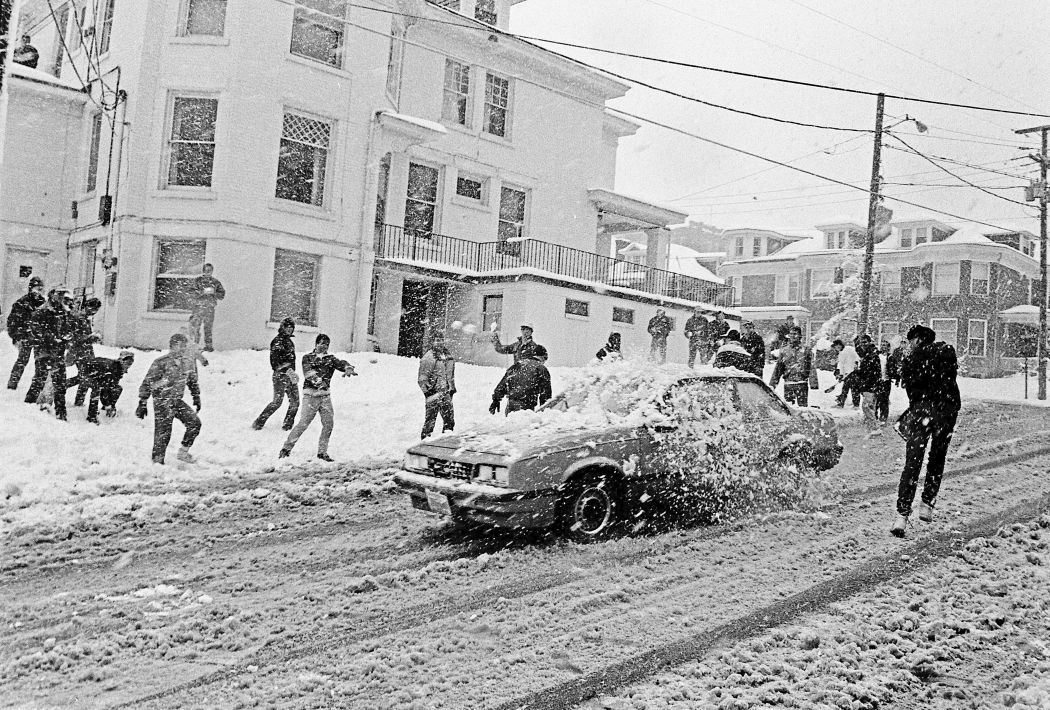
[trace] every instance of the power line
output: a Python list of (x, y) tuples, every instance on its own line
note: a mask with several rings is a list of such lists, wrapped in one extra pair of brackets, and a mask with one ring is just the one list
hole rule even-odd
[(89, 88), (88, 83), (84, 80), (76, 66), (65, 40), (63, 27), (61, 28), (53, 6), (51, 0), (46, 0), (50, 15), (55, 26), (57, 35), (65, 53), (70, 57), (70, 65), (82, 86), (89, 99), (105, 114), (105, 109), (94, 97)]
[[(1006, 140), (997, 138), (998, 137), (946, 128), (945, 127), (923, 121), (928, 128), (935, 128), (941, 131), (977, 138), (982, 138), (990, 140)], [(1010, 140), (1022, 141), (1026, 140), (1026, 136), (1013, 136)], [(910, 117), (906, 119), (901, 119), (901, 117), (893, 116), (888, 113), (886, 115), (894, 119), (907, 120), (911, 120)]]
[[(1027, 179), (1026, 176), (988, 168), (958, 160), (941, 156), (929, 154), (934, 158), (941, 161), (972, 168), (978, 168), (987, 172), (1023, 180)], [(894, 150), (905, 152), (914, 152), (890, 145), (886, 145), (887, 148)]]

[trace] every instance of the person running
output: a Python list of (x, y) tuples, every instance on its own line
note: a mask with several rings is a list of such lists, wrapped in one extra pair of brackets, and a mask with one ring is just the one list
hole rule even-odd
[[(151, 365), (139, 388), (139, 402), (135, 415), (142, 420), (148, 415), (147, 402), (152, 396), (154, 405), (154, 435), (152, 458), (154, 464), (164, 464), (166, 452), (171, 438), (174, 419), (179, 419), (186, 429), (176, 458), (186, 463), (195, 463), (196, 459), (188, 452), (201, 430), (201, 422), (197, 414), (201, 408), (201, 397), (195, 369), (186, 368), (184, 358), (188, 337), (181, 333), (176, 333), (169, 338), (169, 353), (157, 358)], [(188, 388), (192, 397), (193, 409), (183, 401), (183, 393)]]
[(499, 411), (503, 398), (507, 398), (505, 415), (522, 410), (533, 410), (550, 399), (552, 391), (549, 371), (540, 360), (529, 358), (524, 358), (509, 368), (494, 390), (489, 410), (490, 414), (495, 414)]
[(286, 395), (288, 399), (288, 405), (282, 425), (282, 430), (292, 430), (300, 404), (298, 385), (298, 376), (296, 372), (296, 353), (293, 339), (296, 324), (292, 318), (283, 318), (276, 336), (272, 340), (270, 345), (269, 360), (272, 372), (271, 376), (273, 391), (272, 400), (264, 408), (253, 422), (252, 429), (261, 430), (267, 421), (281, 406)]
[(748, 370), (760, 378), (763, 377), (763, 373), (766, 360), (766, 345), (764, 340), (761, 335), (757, 333), (753, 321), (743, 321), (742, 325), (743, 331), (741, 338), (741, 344), (751, 357), (751, 363)]
[(278, 458), (288, 457), (296, 443), (317, 415), (321, 416), (322, 428), (319, 439), (317, 458), (327, 462), (333, 461), (328, 452), (329, 441), (334, 427), (334, 410), (331, 400), (330, 388), (332, 376), (336, 370), (342, 371), (344, 377), (357, 375), (352, 365), (328, 353), (331, 337), (322, 333), (316, 337), (314, 350), (302, 357), (303, 383), (303, 398), (302, 411), (297, 424), (293, 427), (278, 454)]
[(88, 400), (87, 421), (99, 425), (98, 412), (100, 402), (108, 418), (116, 416), (116, 404), (123, 390), (119, 383), (134, 362), (134, 353), (123, 349), (116, 359), (93, 357), (85, 359), (78, 366), (78, 373), (66, 381), (67, 389), (74, 386), (89, 390), (90, 396)]
[(908, 352), (902, 363), (900, 381), (908, 396), (909, 408), (899, 421), (900, 431), (906, 442), (906, 458), (899, 485), (895, 520), (890, 532), (897, 537), (903, 537), (908, 523), (927, 446), (930, 450), (918, 518), (926, 523), (932, 521), (944, 469), (946, 455), (962, 403), (957, 381), (958, 363), (955, 348), (944, 342), (936, 342), (936, 332), (924, 325), (915, 325), (907, 332)]
[[(203, 327), (204, 344), (203, 351), (208, 352), (213, 351), (213, 327), (217, 302), (224, 299), (225, 291), (221, 282), (213, 275), (214, 269), (213, 264), (205, 263), (202, 268), (202, 274), (195, 279), (193, 284), (195, 299), (194, 314), (198, 316)], [(193, 337), (194, 343), (199, 343), (199, 331)]]
[(455, 377), (455, 360), (446, 346), (443, 332), (437, 331), (431, 335), (431, 347), (421, 359), (417, 375), (417, 382), (424, 396), (424, 420), (421, 436), (422, 440), (428, 437), (434, 432), (438, 414), (441, 415), (443, 432), (453, 431), (455, 426), (453, 397), (456, 392)]
[(809, 382), (813, 373), (812, 362), (812, 353), (809, 348), (804, 347), (801, 341), (802, 335), (800, 326), (794, 326), (788, 331), (786, 343), (780, 348), (780, 353), (773, 371), (770, 383), (770, 387), (775, 389), (780, 380), (784, 379), (784, 398), (787, 402), (802, 406), (808, 406), (808, 394)]
[(708, 319), (703, 314), (703, 309), (698, 306), (684, 325), (684, 333), (688, 341), (689, 352), (687, 366), (692, 368), (698, 356), (702, 362), (706, 362), (710, 352), (710, 337), (709, 333), (710, 327)]
[(7, 385), (8, 389), (16, 390), (26, 366), (32, 357), (34, 348), (30, 336), (30, 321), (33, 313), (45, 304), (46, 300), (43, 294), (44, 290), (44, 281), (40, 278), (35, 276), (30, 278), (27, 293), (18, 299), (12, 305), (6, 323), (7, 332), (18, 352), (9, 377)]
[(72, 319), (70, 312), (73, 302), (71, 292), (64, 287), (58, 287), (49, 292), (47, 303), (33, 313), (29, 328), (31, 341), (35, 350), (35, 367), (32, 381), (24, 401), (29, 404), (37, 403), (37, 398), (44, 390), (47, 380), (51, 379), (56, 417), (64, 422), (67, 417), (65, 392), (66, 368), (65, 358), (67, 349), (73, 337)]
[(651, 341), (650, 358), (659, 364), (666, 363), (667, 345), (667, 338), (673, 328), (673, 324), (663, 308), (657, 308), (655, 316), (650, 319), (647, 330), (651, 337)]

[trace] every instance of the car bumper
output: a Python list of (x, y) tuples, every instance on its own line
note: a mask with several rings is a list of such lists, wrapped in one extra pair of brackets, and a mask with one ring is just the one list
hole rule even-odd
[(393, 477), (397, 484), (409, 497), (413, 508), (440, 514), (458, 521), (462, 520), (507, 528), (548, 528), (556, 522), (557, 494), (555, 490), (522, 491), (475, 483), (440, 478), (403, 469)]

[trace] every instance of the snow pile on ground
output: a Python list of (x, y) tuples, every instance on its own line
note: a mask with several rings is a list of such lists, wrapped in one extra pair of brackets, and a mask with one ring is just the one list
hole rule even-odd
[(889, 707), (903, 696), (920, 700), (926, 708), (990, 707), (973, 701), (972, 690), (980, 697), (985, 683), (995, 692), (1003, 687), (1002, 674), (985, 678), (957, 665), (976, 658), (1011, 659), (1009, 673), (1021, 673), (998, 696), (995, 706), (1031, 710), (1050, 708), (1050, 576), (1047, 542), (1050, 537), (1050, 515), (1001, 530), (996, 537), (972, 539), (957, 555), (897, 583), (887, 584), (832, 606), (831, 611), (735, 645), (652, 678), (649, 682), (588, 704), (585, 708), (662, 710), (704, 707), (726, 709), (773, 705), (806, 708), (854, 708), (861, 710)]

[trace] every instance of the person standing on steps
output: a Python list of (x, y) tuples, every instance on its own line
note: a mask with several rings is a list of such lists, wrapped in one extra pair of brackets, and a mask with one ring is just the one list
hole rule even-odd
[(946, 455), (962, 403), (957, 382), (958, 363), (955, 348), (944, 342), (935, 342), (936, 332), (924, 325), (915, 325), (907, 333), (908, 351), (901, 365), (900, 383), (908, 395), (909, 407), (899, 421), (899, 431), (906, 441), (906, 458), (899, 485), (895, 520), (890, 532), (897, 537), (903, 537), (910, 517), (924, 456), (928, 445), (930, 449), (918, 518), (926, 523), (932, 521), (944, 469)]
[(34, 312), (45, 304), (46, 300), (43, 294), (44, 290), (44, 282), (40, 277), (32, 276), (29, 281), (27, 293), (12, 304), (6, 323), (7, 331), (18, 352), (17, 356), (12, 368), (7, 385), (8, 389), (16, 390), (25, 368), (32, 356), (34, 348), (30, 336), (30, 321)]
[[(143, 419), (148, 415), (147, 402), (152, 396), (154, 405), (154, 438), (151, 461), (156, 464), (164, 464), (165, 454), (171, 438), (174, 419), (179, 419), (186, 429), (176, 458), (186, 463), (195, 463), (196, 459), (188, 452), (201, 430), (201, 422), (197, 414), (201, 408), (201, 397), (195, 369), (185, 367), (184, 356), (188, 339), (183, 333), (176, 333), (169, 338), (169, 353), (157, 358), (151, 365), (139, 388), (139, 403), (135, 413), (138, 418)], [(189, 388), (193, 402), (193, 409), (183, 401), (183, 392)]]
[(442, 432), (453, 431), (455, 426), (453, 397), (456, 392), (455, 377), (455, 360), (446, 346), (444, 334), (436, 330), (431, 337), (431, 347), (421, 358), (417, 376), (417, 382), (424, 396), (424, 421), (421, 434), (422, 439), (429, 437), (434, 431), (438, 414), (442, 417)]
[(65, 421), (67, 417), (65, 391), (66, 370), (65, 355), (73, 336), (73, 326), (70, 312), (73, 302), (72, 293), (61, 285), (49, 292), (47, 303), (33, 313), (29, 328), (31, 341), (35, 350), (35, 367), (32, 381), (24, 401), (29, 404), (36, 403), (49, 377), (53, 385), (55, 413), (58, 419)]
[[(206, 262), (202, 268), (202, 275), (194, 280), (195, 301), (194, 314), (198, 316), (203, 327), (204, 335), (204, 352), (213, 352), (213, 328), (216, 304), (225, 297), (225, 291), (221, 282), (213, 276), (214, 268), (212, 264)], [(195, 335), (194, 342), (199, 342), (199, 335)]]
[(702, 308), (698, 306), (684, 325), (684, 334), (688, 340), (688, 367), (692, 368), (698, 356), (703, 364), (710, 357), (709, 330), (709, 321), (703, 314)]
[(295, 321), (291, 318), (283, 318), (277, 335), (271, 340), (269, 358), (272, 374), (273, 399), (264, 408), (252, 424), (252, 429), (261, 430), (270, 416), (279, 409), (286, 394), (289, 402), (282, 427), (286, 431), (292, 429), (300, 404), (298, 386), (298, 376), (296, 372), (296, 354), (294, 341)]
[(651, 337), (651, 342), (650, 359), (654, 360), (657, 364), (664, 364), (666, 361), (667, 345), (667, 338), (673, 328), (673, 324), (663, 308), (657, 308), (655, 316), (649, 320), (648, 327), (648, 332)]
[(322, 429), (319, 439), (317, 458), (327, 462), (333, 462), (327, 451), (329, 442), (334, 426), (334, 410), (331, 400), (330, 388), (332, 376), (336, 370), (342, 371), (344, 377), (357, 375), (352, 365), (328, 353), (331, 337), (322, 333), (315, 338), (315, 349), (302, 357), (303, 383), (303, 398), (302, 413), (297, 424), (293, 427), (279, 453), (277, 458), (285, 458), (289, 456), (295, 444), (317, 415), (321, 415)]

